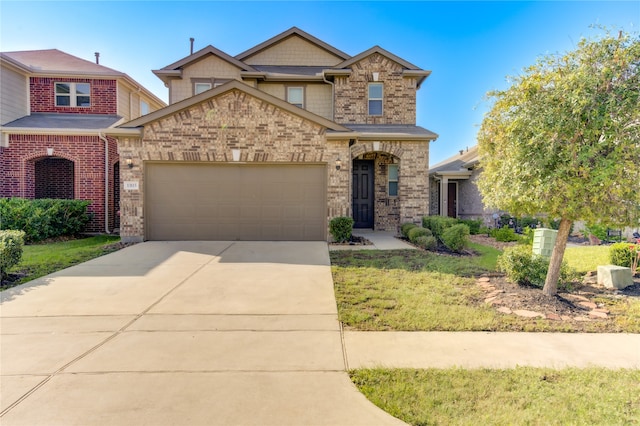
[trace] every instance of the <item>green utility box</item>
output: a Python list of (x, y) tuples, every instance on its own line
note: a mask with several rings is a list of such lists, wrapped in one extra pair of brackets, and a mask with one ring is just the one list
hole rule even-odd
[(541, 255), (547, 257), (551, 257), (552, 252), (554, 247), (558, 231), (556, 230), (544, 228), (539, 228), (534, 230), (533, 247), (533, 253)]

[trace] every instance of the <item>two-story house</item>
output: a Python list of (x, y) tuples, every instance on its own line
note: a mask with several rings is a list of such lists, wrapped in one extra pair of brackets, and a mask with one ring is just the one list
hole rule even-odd
[(48, 50), (0, 52), (0, 197), (83, 199), (90, 201), (89, 210), (93, 217), (87, 228), (87, 232), (110, 232), (119, 226), (119, 159), (116, 139), (105, 134), (106, 129), (162, 108), (166, 104), (126, 74), (98, 64), (98, 54), (94, 63), (52, 48)]
[(119, 140), (120, 155), (129, 166), (120, 170), (123, 182), (121, 235), (126, 240), (327, 240), (329, 219), (339, 216), (353, 216), (356, 227), (396, 231), (403, 221), (419, 222), (429, 211), (428, 177), (429, 143), (438, 136), (416, 124), (416, 92), (430, 73), (375, 45), (353, 57), (294, 27), (233, 57), (210, 45), (154, 72), (169, 89), (170, 106), (119, 126), (115, 135)]

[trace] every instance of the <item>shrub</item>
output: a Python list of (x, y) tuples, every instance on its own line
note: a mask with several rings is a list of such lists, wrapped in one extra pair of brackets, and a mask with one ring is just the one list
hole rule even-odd
[(0, 229), (19, 229), (25, 231), (25, 240), (31, 242), (64, 235), (76, 235), (82, 232), (91, 217), (87, 210), (90, 201), (78, 200), (50, 199), (42, 199), (30, 200), (17, 198), (0, 199)]
[(0, 281), (4, 278), (9, 268), (10, 268), (16, 265), (20, 262), (22, 256), (25, 233), (24, 231), (10, 230), (0, 231)]
[(424, 235), (419, 237), (418, 237), (415, 242), (416, 245), (426, 250), (432, 250), (436, 248), (437, 246), (437, 241), (435, 237), (431, 235)]
[(587, 223), (586, 225), (585, 223), (584, 234), (585, 237), (594, 236), (600, 240), (607, 240), (607, 227), (599, 224), (595, 224)]
[(401, 233), (403, 237), (408, 239), (408, 232), (412, 229), (417, 227), (418, 225), (415, 224), (411, 222), (406, 222), (408, 223), (403, 223), (401, 226)]
[(413, 242), (411, 243), (416, 243), (416, 239), (419, 237), (426, 236), (430, 236), (432, 235), (431, 231), (425, 228), (419, 227), (413, 227), (415, 228), (411, 228), (408, 232), (408, 235), (409, 241)]
[(443, 233), (446, 229), (458, 224), (458, 220), (454, 218), (449, 217), (437, 216), (426, 216), (422, 218), (423, 227), (431, 230), (433, 234), (437, 239), (442, 240)]
[(441, 240), (446, 247), (451, 250), (455, 252), (459, 252), (463, 250), (468, 245), (469, 241), (469, 227), (464, 224), (458, 224), (447, 228), (443, 232)]
[[(528, 285), (542, 288), (545, 282), (550, 260), (550, 259), (543, 256), (532, 253), (532, 247), (529, 245), (516, 245), (518, 246), (509, 247), (504, 250), (503, 254), (498, 257), (497, 266), (499, 271), (505, 273), (509, 280), (520, 285)], [(559, 282), (559, 287), (565, 289), (569, 287), (571, 282), (577, 279), (577, 273), (572, 269), (563, 260), (561, 268)]]
[(471, 235), (476, 235), (480, 233), (480, 230), (483, 224), (483, 220), (481, 219), (465, 219), (463, 220), (459, 220), (459, 222), (468, 226)]
[(611, 264), (624, 267), (632, 267), (633, 258), (637, 256), (637, 251), (640, 250), (640, 245), (638, 245), (627, 243), (616, 243), (612, 244), (609, 250), (609, 259)]
[(355, 221), (350, 217), (336, 217), (330, 220), (329, 229), (331, 234), (334, 240), (339, 243), (345, 242), (350, 240), (352, 235), (352, 228)]
[(518, 241), (519, 239), (514, 230), (504, 225), (502, 228), (492, 230), (491, 235), (493, 237), (498, 241), (503, 242), (509, 242)]

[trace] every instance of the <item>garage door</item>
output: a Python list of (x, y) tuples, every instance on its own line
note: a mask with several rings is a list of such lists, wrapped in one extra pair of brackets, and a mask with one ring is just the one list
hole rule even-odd
[(326, 240), (326, 165), (269, 165), (181, 163), (146, 163), (145, 168), (145, 216), (146, 236), (148, 240), (288, 240)]

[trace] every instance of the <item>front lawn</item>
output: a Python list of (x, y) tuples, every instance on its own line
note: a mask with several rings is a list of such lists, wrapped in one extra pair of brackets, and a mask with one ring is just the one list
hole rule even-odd
[(41, 244), (25, 245), (21, 262), (9, 270), (9, 280), (1, 282), (0, 291), (54, 272), (89, 260), (117, 250), (117, 244), (121, 239), (117, 236), (102, 235), (93, 237), (57, 242), (52, 242)]
[[(610, 312), (608, 318), (576, 318), (583, 314), (574, 314), (571, 320), (556, 320), (548, 318), (529, 318), (512, 314), (501, 313), (487, 301), (488, 294), (475, 281), (480, 274), (492, 275), (492, 280), (500, 281), (494, 270), (496, 250), (486, 248), (478, 250), (479, 256), (459, 256), (443, 255), (421, 250), (367, 251), (334, 251), (330, 252), (335, 291), (340, 321), (349, 329), (368, 331), (533, 331), (560, 332), (640, 332), (640, 300), (636, 297), (618, 297), (605, 292), (591, 298)], [(537, 289), (511, 286), (498, 295), (503, 299), (508, 298), (519, 303), (523, 300), (530, 302), (522, 309), (544, 308), (548, 304), (551, 308), (546, 311), (553, 312), (571, 303), (557, 298), (549, 300)], [(586, 310), (583, 316), (589, 316)]]
[(610, 370), (599, 368), (576, 369), (572, 368), (557, 370), (542, 368), (519, 367), (505, 370), (481, 369), (466, 370), (462, 369), (367, 369), (351, 371), (350, 376), (361, 392), (372, 402), (392, 415), (412, 425), (626, 425), (637, 424), (640, 417), (640, 370)]

